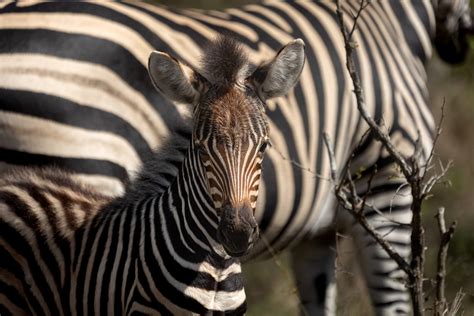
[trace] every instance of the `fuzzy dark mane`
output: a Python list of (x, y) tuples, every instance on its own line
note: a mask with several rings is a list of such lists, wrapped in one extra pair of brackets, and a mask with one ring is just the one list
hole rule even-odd
[(184, 160), (186, 152), (188, 148), (191, 137), (191, 124), (190, 120), (186, 120), (180, 128), (173, 131), (168, 140), (157, 150), (152, 153), (149, 157), (145, 157), (142, 168), (139, 172), (135, 180), (130, 183), (126, 190), (125, 196), (131, 202), (138, 200), (142, 197), (148, 195), (160, 195), (166, 190), (176, 176)]
[(212, 84), (222, 86), (228, 86), (233, 84), (239, 80), (241, 75), (245, 74), (248, 67), (248, 58), (241, 45), (233, 37), (224, 35), (219, 35), (214, 41), (210, 42), (204, 50), (202, 61), (202, 71), (204, 75)]

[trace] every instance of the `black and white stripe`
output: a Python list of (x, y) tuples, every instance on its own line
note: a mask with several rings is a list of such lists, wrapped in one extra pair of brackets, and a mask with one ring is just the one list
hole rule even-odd
[[(302, 296), (308, 310), (317, 314), (332, 305), (333, 296), (324, 294), (332, 287), (331, 268), (332, 252), (327, 240), (315, 238), (323, 232), (332, 230), (336, 212), (329, 182), (288, 162), (293, 160), (325, 177), (329, 177), (329, 162), (322, 140), (322, 132), (328, 132), (334, 140), (337, 162), (342, 166), (367, 129), (357, 113), (344, 63), (344, 50), (332, 2), (274, 2), (219, 11), (177, 10), (140, 3), (46, 3), (29, 6), (10, 4), (4, 6), (0, 23), (0, 108), (0, 147), (2, 160), (7, 164), (56, 164), (68, 167), (97, 186), (103, 182), (106, 192), (122, 192), (124, 185), (140, 164), (141, 159), (177, 129), (186, 126), (187, 108), (167, 101), (154, 93), (145, 73), (147, 57), (152, 48), (169, 51), (196, 68), (201, 49), (217, 33), (227, 32), (236, 37), (250, 53), (251, 63), (258, 64), (293, 38), (302, 38), (306, 42), (307, 61), (300, 84), (285, 97), (268, 102), (267, 112), (272, 145), (263, 164), (263, 172), (256, 214), (261, 230), (275, 250), (294, 246), (296, 274)], [(424, 158), (431, 148), (431, 139), (434, 123), (428, 107), (425, 64), (431, 55), (436, 25), (441, 18), (430, 0), (417, 1), (374, 1), (362, 14), (355, 37), (358, 44), (356, 63), (364, 84), (365, 99), (371, 114), (377, 121), (383, 120), (403, 155), (411, 155), (419, 131)], [(377, 314), (405, 313), (409, 309), (408, 296), (400, 283), (394, 284), (391, 277), (399, 274), (384, 252), (348, 223), (348, 228), (362, 244), (362, 259), (371, 295)], [(373, 203), (389, 217), (393, 214), (402, 223), (410, 223), (409, 202), (399, 191), (393, 167), (376, 141), (370, 137), (358, 148), (353, 164), (354, 170), (377, 168), (382, 175), (374, 180)], [(403, 252), (409, 245), (409, 229), (401, 225), (387, 237)], [(372, 220), (383, 232), (390, 223), (370, 214)], [(251, 257), (267, 254), (264, 243), (258, 243)], [(357, 2), (345, 2), (345, 10), (357, 11)], [(71, 138), (80, 132), (82, 144), (72, 144)], [(317, 252), (318, 268), (307, 264)], [(439, 51), (446, 47), (446, 36), (436, 44)], [(323, 290), (317, 293), (314, 284), (321, 279)], [(362, 177), (358, 184), (362, 193), (367, 179)], [(179, 161), (184, 156), (176, 154), (169, 162)], [(463, 8), (463, 1), (453, 1), (457, 8)], [(33, 138), (26, 126), (35, 126)], [(58, 133), (46, 134), (52, 125)], [(170, 177), (165, 175), (162, 182), (163, 188)], [(190, 137), (190, 125), (183, 138)], [(40, 80), (42, 85), (27, 84)], [(466, 47), (456, 55), (462, 57)], [(90, 97), (101, 93), (103, 98)], [(305, 247), (314, 251), (299, 251)]]
[[(245, 313), (246, 307), (240, 263), (236, 258), (245, 254), (258, 237), (257, 224), (253, 216), (260, 175), (260, 165), (263, 158), (262, 142), (266, 142), (268, 132), (264, 111), (264, 101), (255, 95), (261, 86), (275, 91), (273, 96), (283, 94), (296, 83), (304, 63), (303, 43), (298, 39), (285, 46), (269, 64), (270, 72), (257, 68), (255, 72), (263, 75), (262, 83), (253, 83), (252, 75), (242, 81), (229, 75), (242, 73), (242, 67), (248, 63), (237, 43), (229, 38), (221, 37), (208, 45), (207, 54), (217, 61), (203, 66), (209, 81), (193, 69), (164, 52), (152, 52), (149, 61), (149, 73), (157, 89), (173, 100), (187, 99), (193, 108), (194, 131), (185, 158), (168, 188), (164, 192), (154, 179), (160, 178), (156, 169), (160, 159), (157, 155), (145, 165), (137, 180), (132, 183), (122, 198), (110, 199), (89, 190), (58, 169), (14, 171), (0, 179), (0, 314), (82, 315), (87, 314), (158, 314), (162, 315), (223, 313), (239, 315)], [(272, 70), (294, 78), (292, 85), (273, 81)], [(178, 136), (169, 145), (179, 146), (182, 139)], [(229, 117), (236, 126), (229, 130)]]
[(0, 311), (2, 315), (43, 314), (47, 315), (128, 314), (135, 312), (168, 315), (190, 311), (201, 314), (211, 311), (235, 311), (238, 315), (245, 310), (245, 298), (239, 261), (226, 255), (222, 247), (216, 240), (217, 216), (209, 206), (209, 201), (202, 201), (191, 196), (191, 191), (199, 189), (197, 185), (188, 185), (190, 176), (193, 182), (204, 181), (202, 170), (195, 172), (191, 155), (185, 162), (176, 180), (162, 196), (135, 194), (133, 200), (126, 195), (113, 201), (101, 195), (96, 194), (71, 180), (70, 175), (60, 173), (56, 170), (32, 171), (23, 170), (4, 177), (0, 181), (0, 252), (2, 259), (0, 266)]

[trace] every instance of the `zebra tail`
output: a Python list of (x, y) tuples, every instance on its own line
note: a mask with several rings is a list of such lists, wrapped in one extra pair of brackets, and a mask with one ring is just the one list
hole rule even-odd
[(474, 14), (469, 5), (469, 0), (436, 0), (434, 4), (435, 8), (436, 26), (436, 32), (434, 42), (437, 51), (440, 57), (445, 61), (451, 64), (457, 64), (461, 63), (465, 60), (469, 50), (469, 37), (474, 35)]

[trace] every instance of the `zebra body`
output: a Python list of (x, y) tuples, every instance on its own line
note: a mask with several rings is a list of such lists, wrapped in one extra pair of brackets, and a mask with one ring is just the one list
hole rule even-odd
[(184, 225), (192, 225), (192, 221), (182, 219), (191, 209), (172, 198), (183, 192), (182, 175), (169, 190), (175, 194), (165, 194), (161, 197), (147, 196), (137, 202), (130, 202), (126, 199), (114, 201), (72, 181), (69, 174), (58, 174), (58, 170), (34, 171), (24, 170), (2, 178), (0, 188), (0, 225), (1, 229), (0, 252), (2, 258), (0, 274), (0, 311), (2, 315), (29, 315), (33, 314), (56, 315), (122, 315), (135, 313), (173, 315), (191, 311), (202, 314), (210, 310), (243, 312), (245, 308), (245, 298), (240, 265), (237, 259), (222, 255), (224, 251), (216, 246), (214, 251), (208, 246), (205, 239), (200, 240), (193, 234), (184, 229)]
[[(334, 140), (337, 163), (341, 167), (357, 147), (352, 167), (354, 171), (378, 169), (369, 200), (386, 215), (368, 214), (369, 218), (382, 233), (390, 231), (388, 238), (399, 251), (409, 256), (409, 226), (392, 227), (387, 217), (404, 224), (410, 224), (410, 201), (393, 163), (371, 135), (359, 146), (360, 140), (367, 130), (356, 109), (351, 82), (345, 70), (345, 53), (333, 2), (272, 2), (221, 11), (177, 10), (140, 3), (93, 3), (19, 5), (5, 4), (0, 25), (0, 86), (1, 90), (0, 149), (6, 166), (17, 163), (54, 163), (71, 169), (97, 186), (103, 183), (105, 192), (120, 192), (146, 155), (178, 129), (185, 127), (189, 110), (180, 103), (170, 103), (155, 93), (144, 72), (148, 54), (154, 48), (169, 51), (196, 68), (202, 46), (217, 33), (227, 32), (237, 38), (251, 54), (251, 62), (256, 66), (292, 38), (301, 37), (306, 42), (307, 62), (301, 76), (301, 84), (286, 96), (268, 102), (267, 112), (272, 145), (263, 166), (263, 178), (256, 213), (261, 232), (275, 250), (293, 247), (296, 277), (304, 305), (312, 313), (330, 313), (333, 305), (333, 238), (319, 237), (333, 232), (337, 215), (329, 179), (329, 160), (323, 145), (322, 133), (327, 131)], [(419, 132), (422, 149), (421, 160), (430, 152), (434, 122), (428, 107), (425, 64), (432, 54), (431, 44), (437, 20), (431, 1), (373, 1), (360, 17), (355, 39), (358, 44), (356, 64), (362, 79), (366, 103), (372, 116), (387, 127), (393, 140), (403, 155), (412, 155)], [(405, 286), (393, 279), (402, 276), (396, 266), (372, 240), (342, 216), (342, 221), (361, 247), (363, 268), (377, 314), (408, 313), (409, 300)], [(257, 243), (249, 257), (269, 256), (265, 243)], [(165, 188), (173, 174), (172, 170), (160, 177), (160, 187)], [(366, 172), (357, 183), (362, 195), (366, 189)], [(170, 169), (185, 156), (177, 154), (170, 158)], [(357, 11), (358, 3), (344, 2), (345, 10)], [(41, 82), (34, 91), (24, 86), (24, 82)], [(74, 135), (80, 135), (81, 143), (70, 144)], [(45, 133), (51, 125), (61, 135)], [(35, 126), (35, 138), (25, 126)], [(189, 128), (181, 137), (189, 139)], [(19, 45), (16, 37), (29, 45)], [(52, 93), (59, 84), (64, 89)]]
[[(257, 224), (253, 216), (257, 198), (261, 167), (268, 131), (264, 113), (264, 100), (286, 93), (297, 81), (304, 63), (303, 42), (297, 40), (284, 47), (265, 69), (256, 68), (259, 78), (239, 78), (248, 61), (236, 42), (224, 37), (209, 45), (208, 52), (211, 58), (204, 58), (203, 70), (208, 79), (164, 52), (152, 52), (149, 63), (150, 76), (158, 90), (171, 99), (184, 101), (194, 107), (194, 132), (185, 158), (168, 188), (164, 191), (152, 180), (159, 175), (159, 155), (146, 163), (137, 180), (132, 183), (123, 197), (112, 199), (96, 193), (59, 170), (25, 170), (13, 172), (0, 180), (0, 315), (42, 314), (47, 315), (119, 315), (136, 313), (161, 315), (225, 313), (239, 315), (245, 313), (246, 307), (239, 257), (246, 253), (258, 236)], [(226, 120), (229, 116), (240, 126), (228, 130)], [(275, 72), (293, 80), (275, 81)], [(257, 91), (272, 91), (265, 94)]]

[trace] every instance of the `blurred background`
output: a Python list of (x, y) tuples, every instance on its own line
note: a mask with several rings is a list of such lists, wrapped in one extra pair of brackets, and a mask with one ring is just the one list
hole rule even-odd
[[(439, 121), (443, 100), (445, 100), (445, 117), (442, 134), (436, 149), (437, 157), (444, 163), (452, 159), (453, 166), (448, 173), (448, 183), (439, 185), (433, 190), (434, 196), (424, 203), (424, 219), (427, 241), (427, 276), (431, 278), (435, 276), (436, 259), (439, 236), (435, 217), (438, 207), (442, 206), (446, 207), (446, 220), (448, 225), (455, 220), (459, 222), (449, 249), (447, 276), (447, 300), (452, 301), (459, 290), (465, 293), (462, 309), (465, 315), (472, 315), (474, 311), (474, 38), (471, 38), (471, 53), (464, 64), (453, 67), (442, 62), (435, 54), (428, 67), (431, 107), (436, 119)], [(248, 315), (297, 315), (299, 311), (299, 302), (292, 274), (288, 252), (283, 252), (273, 259), (261, 262), (251, 263), (244, 266), (249, 307)], [(371, 312), (366, 291), (359, 273), (359, 268), (353, 259), (354, 253), (350, 238), (342, 241), (339, 263), (338, 282), (338, 315), (367, 315)], [(151, 2), (176, 7), (189, 7), (207, 9), (217, 9), (259, 2), (247, 0), (160, 0)], [(431, 283), (426, 282), (426, 292), (430, 295), (434, 293)], [(474, 1), (471, 0), (471, 7), (474, 7)]]

